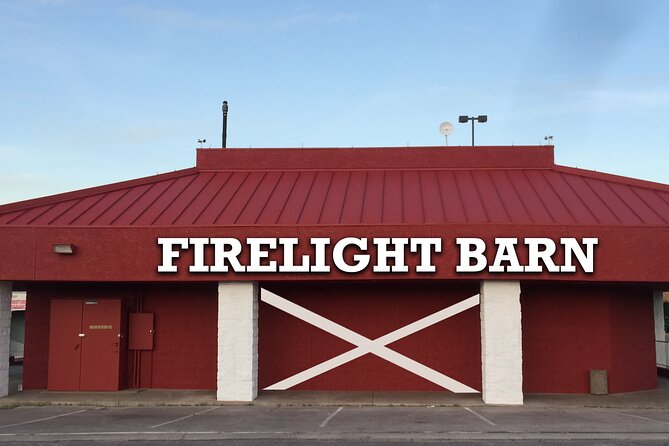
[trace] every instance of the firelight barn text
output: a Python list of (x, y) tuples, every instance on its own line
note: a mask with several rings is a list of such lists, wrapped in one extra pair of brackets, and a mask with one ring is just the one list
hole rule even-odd
[[(160, 273), (177, 273), (179, 267), (173, 263), (185, 249), (192, 251), (193, 261), (189, 268), (190, 273), (274, 273), (278, 272), (329, 273), (332, 265), (343, 273), (356, 273), (366, 270), (375, 258), (372, 268), (373, 273), (409, 273), (406, 256), (418, 256), (419, 262), (415, 268), (415, 273), (435, 273), (438, 267), (434, 260), (434, 253), (442, 253), (442, 238), (392, 238), (384, 237), (372, 238), (370, 243), (368, 238), (344, 237), (333, 244), (331, 238), (310, 238), (312, 254), (304, 254), (297, 260), (295, 254), (299, 238), (247, 238), (244, 243), (235, 238), (178, 237), (174, 238), (158, 238), (158, 243), (162, 248), (162, 262), (157, 269)], [(558, 247), (551, 238), (508, 238), (494, 238), (494, 260), (490, 265), (485, 254), (488, 248), (485, 241), (479, 238), (456, 238), (455, 242), (459, 249), (459, 262), (455, 270), (459, 273), (496, 272), (517, 273), (575, 273), (578, 265), (584, 273), (594, 273), (594, 248), (598, 243), (598, 238), (560, 238), (560, 248), (564, 253), (560, 264), (556, 263)], [(527, 251), (527, 263), (521, 264), (516, 249), (520, 242)], [(213, 263), (208, 265), (205, 258), (205, 249), (213, 249)], [(352, 249), (355, 253), (351, 256), (344, 254)], [(242, 258), (249, 258), (245, 265)]]

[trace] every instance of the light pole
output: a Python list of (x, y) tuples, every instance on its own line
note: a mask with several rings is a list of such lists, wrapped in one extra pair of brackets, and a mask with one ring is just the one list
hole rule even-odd
[(466, 115), (460, 115), (459, 118), (459, 123), (466, 123), (469, 121), (473, 122), (472, 123), (472, 146), (474, 146), (474, 140), (475, 142), (474, 135), (474, 121), (478, 121), (479, 123), (483, 123), (487, 122), (487, 115), (480, 115), (477, 117), (473, 117), (475, 116), (470, 117)]

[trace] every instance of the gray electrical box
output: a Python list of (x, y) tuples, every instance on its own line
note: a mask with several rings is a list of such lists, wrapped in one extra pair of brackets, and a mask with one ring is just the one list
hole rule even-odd
[(597, 395), (604, 395), (608, 394), (608, 370), (602, 370), (590, 369), (590, 394)]

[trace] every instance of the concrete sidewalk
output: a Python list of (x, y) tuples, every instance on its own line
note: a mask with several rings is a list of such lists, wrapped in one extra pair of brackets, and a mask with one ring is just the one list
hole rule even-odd
[[(10, 387), (10, 396), (0, 399), (0, 408), (23, 406), (88, 406), (111, 407), (172, 406), (186, 406), (247, 405), (266, 407), (297, 406), (404, 406), (408, 407), (449, 406), (459, 406), (478, 407), (485, 406), (479, 394), (455, 394), (448, 392), (360, 392), (344, 391), (340, 392), (328, 391), (262, 391), (253, 403), (225, 403), (216, 401), (215, 391), (198, 390), (128, 389), (116, 392), (61, 392), (41, 390), (18, 391), (18, 384), (15, 380)], [(658, 377), (658, 388), (653, 390), (607, 395), (569, 394), (525, 394), (525, 407), (580, 407), (669, 409), (669, 378)]]

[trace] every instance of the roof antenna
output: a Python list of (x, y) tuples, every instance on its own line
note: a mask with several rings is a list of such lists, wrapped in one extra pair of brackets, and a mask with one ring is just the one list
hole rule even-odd
[(227, 123), (228, 107), (228, 103), (227, 101), (223, 101), (222, 108), (223, 117), (222, 138), (222, 148), (226, 148), (227, 136)]
[(448, 136), (453, 133), (453, 126), (450, 122), (446, 121), (440, 124), (439, 129), (440, 133), (445, 136), (445, 146), (448, 146)]

